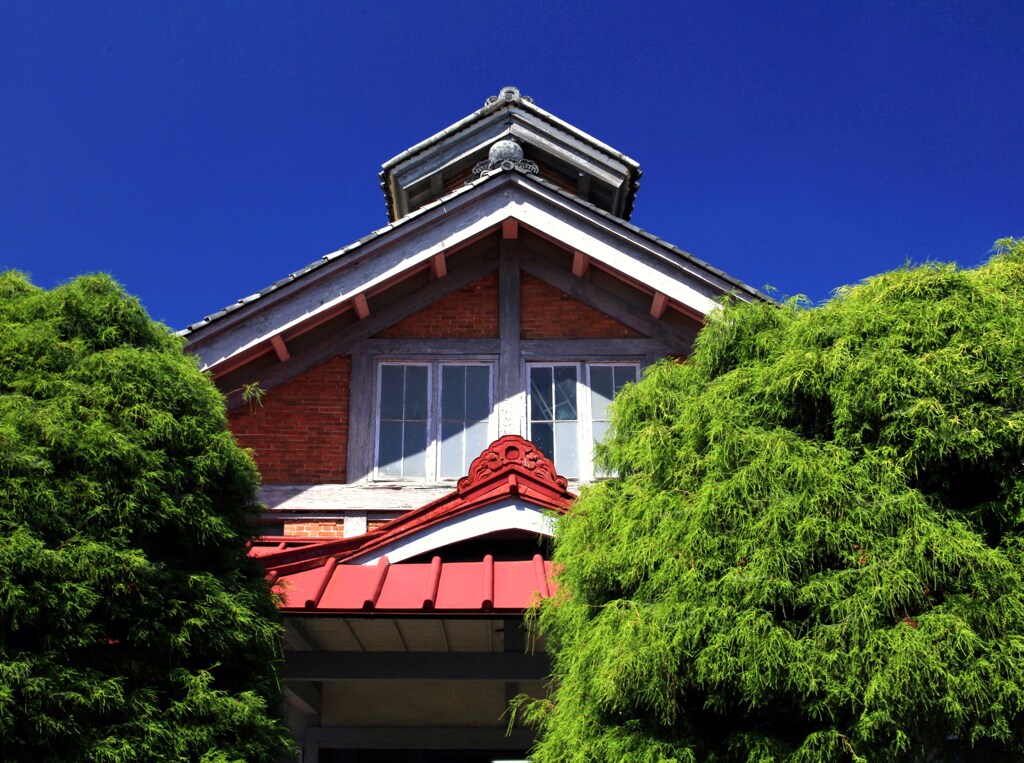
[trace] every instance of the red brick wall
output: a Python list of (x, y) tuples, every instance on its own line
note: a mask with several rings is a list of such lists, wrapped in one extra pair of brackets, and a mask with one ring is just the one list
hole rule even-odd
[(635, 338), (643, 335), (614, 319), (564, 293), (536, 277), (526, 273), (521, 274), (521, 339), (580, 339)]
[(267, 392), (260, 405), (241, 407), (230, 416), (229, 425), (240, 445), (252, 449), (265, 484), (295, 484), (340, 483), (345, 481), (348, 425), (350, 358), (338, 356)]
[(498, 277), (495, 271), (439, 300), (423, 310), (378, 333), (379, 338), (457, 338), (472, 339), (495, 338), (499, 337), (498, 320)]
[(344, 537), (344, 524), (342, 519), (335, 521), (313, 522), (300, 522), (284, 523), (284, 535), (290, 537), (331, 539)]

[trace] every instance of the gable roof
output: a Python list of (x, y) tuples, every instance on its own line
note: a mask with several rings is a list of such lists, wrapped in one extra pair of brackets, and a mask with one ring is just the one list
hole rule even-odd
[[(537, 555), (522, 560), (496, 561), (489, 554), (478, 562), (444, 562), (436, 555), (430, 563), (393, 564), (383, 551), (396, 549), (428, 535), (431, 530), (477, 515), (491, 507), (499, 511), (513, 502), (540, 511), (566, 512), (574, 496), (567, 488), (567, 480), (555, 473), (553, 464), (528, 441), (512, 434), (495, 441), (472, 462), (467, 476), (458, 481), (456, 490), (375, 530), (350, 538), (314, 542), (276, 537), (258, 539), (249, 552), (267, 568), (268, 576), (284, 595), (282, 609), (360, 611), (379, 607), (390, 610), (461, 610), (524, 609), (538, 593), (549, 596), (551, 564)], [(416, 550), (417, 557), (425, 552), (421, 544)]]
[(380, 176), (390, 220), (394, 221), (432, 201), (470, 174), (478, 174), (484, 166), (492, 166), (509, 157), (502, 151), (499, 159), (489, 153), (499, 141), (507, 149), (510, 141), (515, 144), (525, 167), (557, 181), (604, 210), (626, 221), (630, 217), (642, 174), (637, 163), (622, 153), (535, 105), (531, 98), (521, 95), (517, 87), (503, 87), (498, 95), (489, 97), (482, 108), (384, 163)]
[[(662, 291), (670, 304), (701, 317), (714, 309), (721, 295), (732, 293), (743, 299), (769, 299), (766, 295), (666, 242), (611, 215), (540, 178), (519, 171), (498, 169), (405, 217), (206, 318), (182, 331), (206, 369), (219, 373), (273, 350), (275, 342), (285, 341), (337, 315), (366, 305), (366, 299), (411, 275), (442, 261), (494, 232), (512, 220), (571, 251), (579, 252), (600, 267), (651, 292)], [(481, 275), (486, 263), (475, 263)]]

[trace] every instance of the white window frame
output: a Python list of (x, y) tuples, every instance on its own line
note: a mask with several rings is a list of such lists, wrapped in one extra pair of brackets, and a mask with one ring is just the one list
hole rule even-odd
[(526, 394), (525, 423), (526, 437), (532, 441), (532, 397), (531, 368), (576, 367), (577, 443), (577, 460), (579, 475), (569, 479), (581, 482), (589, 482), (605, 477), (595, 475), (593, 444), (594, 440), (593, 432), (591, 381), (591, 368), (602, 366), (620, 367), (629, 366), (635, 369), (635, 379), (639, 381), (642, 363), (633, 359), (609, 359), (598, 361), (533, 361), (526, 363), (526, 372), (525, 376)]
[[(489, 414), (487, 420), (487, 443), (494, 441), (497, 422), (495, 396), (496, 360), (484, 358), (453, 358), (433, 359), (388, 357), (375, 359), (373, 424), (374, 430), (373, 481), (394, 483), (437, 484), (453, 484), (458, 478), (441, 478), (441, 454), (440, 441), (442, 420), (441, 413), (443, 366), (484, 367), (488, 369)], [(382, 375), (384, 366), (414, 366), (427, 367), (428, 402), (427, 421), (427, 444), (425, 454), (425, 477), (399, 477), (382, 474), (378, 460), (380, 450)], [(479, 454), (466, 454), (470, 462)]]

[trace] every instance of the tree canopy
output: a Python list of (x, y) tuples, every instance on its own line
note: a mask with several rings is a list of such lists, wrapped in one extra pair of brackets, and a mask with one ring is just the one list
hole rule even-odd
[(687, 363), (661, 362), (615, 400), (613, 434), (601, 452), (605, 467), (622, 477), (588, 486), (556, 532), (555, 561), (562, 566), (557, 599), (543, 605), (538, 620), (554, 658), (552, 698), (529, 707), (543, 734), (531, 761), (811, 761), (1019, 759), (1024, 755), (1024, 546), (1024, 241), (1004, 240), (989, 262), (973, 270), (938, 264), (904, 268), (840, 290), (824, 305), (731, 304), (710, 319)]
[(275, 761), (288, 748), (287, 733), (277, 717), (281, 692), (274, 672), (280, 657), (275, 606), (259, 567), (246, 557), (245, 541), (253, 534), (258, 477), (252, 462), (227, 431), (223, 399), (171, 331), (150, 319), (138, 302), (106, 276), (85, 276), (46, 292), (16, 273), (0, 274), (0, 759), (43, 761)]

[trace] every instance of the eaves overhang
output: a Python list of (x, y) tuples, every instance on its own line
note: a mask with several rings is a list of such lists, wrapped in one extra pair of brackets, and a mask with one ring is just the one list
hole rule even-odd
[(536, 177), (513, 170), (495, 170), (426, 207), (326, 257), (182, 331), (207, 371), (237, 365), (237, 359), (270, 346), (274, 340), (344, 310), (357, 309), (360, 298), (378, 291), (437, 260), (494, 232), (510, 219), (569, 250), (581, 251), (595, 263), (630, 282), (657, 291), (695, 315), (704, 316), (716, 308), (722, 296), (732, 294), (743, 300), (771, 298), (666, 242)]
[(563, 181), (580, 185), (574, 190), (584, 201), (589, 194), (607, 211), (627, 221), (631, 215), (642, 172), (637, 162), (599, 140), (539, 107), (513, 87), (506, 87), (496, 96), (490, 97), (482, 108), (384, 163), (380, 174), (389, 220), (399, 219), (441, 194), (453, 177), (460, 178), (478, 161), (487, 157), (488, 149), (498, 140), (511, 138), (526, 147), (527, 158), (560, 173)]

